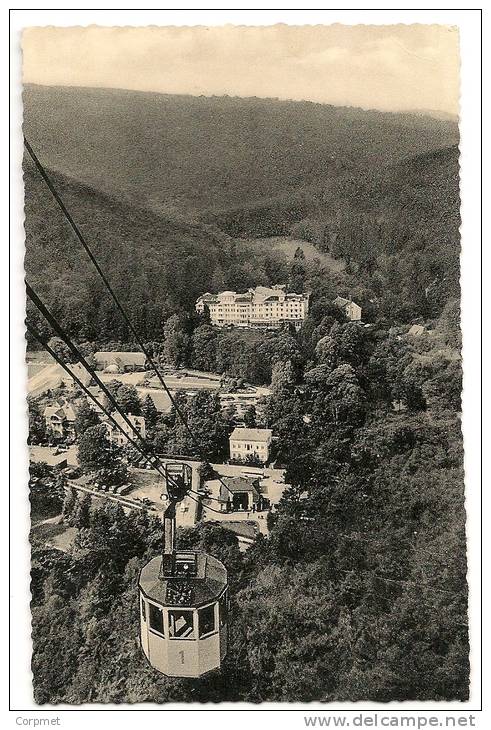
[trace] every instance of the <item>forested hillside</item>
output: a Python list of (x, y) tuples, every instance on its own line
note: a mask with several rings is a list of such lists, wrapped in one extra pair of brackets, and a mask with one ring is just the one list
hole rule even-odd
[[(175, 313), (188, 320), (184, 330), (192, 335), (194, 303), (199, 293), (229, 289), (240, 291), (259, 284), (287, 283), (292, 290), (312, 291), (314, 301), (322, 287), (332, 293), (352, 294), (362, 304), (367, 322), (382, 317), (401, 324), (417, 317), (438, 317), (448, 300), (459, 296), (459, 226), (458, 149), (448, 148), (415, 158), (364, 178), (344, 177), (305, 211), (295, 209), (294, 222), (286, 223), (281, 209), (248, 211), (213, 217), (213, 226), (155, 213), (121, 201), (53, 172), (53, 178), (73, 216), (94, 249), (147, 340), (162, 340), (166, 320)], [(63, 325), (80, 340), (128, 341), (128, 334), (101, 287), (101, 283), (32, 163), (25, 161), (26, 209), (26, 270), (29, 278), (59, 315)], [(288, 263), (281, 250), (247, 246), (247, 240), (236, 241), (219, 228), (236, 235), (255, 235), (257, 219), (267, 229), (278, 219), (286, 230), (347, 263), (344, 272), (332, 272), (319, 262), (298, 260)]]
[[(342, 259), (348, 264), (344, 277), (334, 277), (344, 293), (356, 291), (366, 312), (403, 322), (418, 316), (438, 316), (448, 299), (459, 293), (459, 230), (458, 148), (446, 146), (458, 141), (455, 123), (416, 115), (388, 114), (314, 104), (258, 99), (180, 97), (111, 90), (27, 86), (24, 95), (26, 133), (51, 173), (77, 223), (110, 269), (111, 278), (148, 340), (158, 339), (169, 314), (191, 314), (196, 296), (205, 291), (285, 282), (289, 276), (285, 261), (274, 252), (262, 254), (230, 239), (293, 234)], [(40, 177), (26, 160), (26, 191), (27, 273), (78, 339), (126, 340), (127, 334), (100, 291), (100, 286)], [(312, 277), (302, 277), (305, 288), (312, 285)], [(299, 286), (298, 277), (290, 277), (292, 286)]]
[(459, 134), (455, 122), (407, 114), (396, 114), (310, 103), (253, 98), (177, 96), (110, 89), (28, 86), (24, 90), (25, 133), (43, 161), (55, 170), (112, 195), (118, 195), (159, 212), (193, 213), (248, 206), (255, 203), (306, 195), (349, 170), (376, 170), (410, 157), (456, 143)]
[(458, 148), (454, 146), (432, 151), (383, 168), (366, 167), (347, 171), (333, 180), (328, 179), (308, 196), (284, 199), (207, 215), (203, 219), (213, 223), (231, 235), (246, 237), (288, 235), (311, 242), (319, 249), (342, 259), (348, 264), (347, 273), (355, 276), (349, 286), (364, 285), (366, 297), (380, 314), (403, 322), (415, 316), (433, 316), (440, 313), (448, 299), (459, 295), (460, 213)]
[[(198, 295), (210, 285), (216, 267), (226, 268), (229, 261), (220, 238), (206, 231), (204, 227), (173, 220), (118, 201), (93, 189), (54, 173), (53, 180), (75, 220), (84, 233), (115, 288), (122, 296), (132, 316), (145, 337), (151, 337), (160, 331), (167, 316), (177, 310), (191, 310)], [(128, 339), (128, 334), (103, 289), (103, 284), (31, 161), (25, 159), (26, 269), (28, 279), (54, 309), (71, 332), (83, 339)]]
[(371, 292), (371, 299), (377, 302), (379, 311), (400, 321), (406, 321), (417, 312), (423, 316), (439, 314), (448, 300), (459, 296), (460, 259), (460, 211), (458, 147), (451, 147), (424, 154), (364, 177), (348, 176), (324, 191), (322, 198), (309, 217), (293, 227), (293, 232), (347, 262)]

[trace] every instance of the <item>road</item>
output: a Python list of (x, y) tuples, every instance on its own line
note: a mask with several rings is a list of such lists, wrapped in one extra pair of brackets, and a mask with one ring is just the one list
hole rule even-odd
[[(161, 516), (165, 504), (160, 497), (165, 491), (163, 479), (157, 472), (152, 470), (131, 468), (130, 473), (130, 482), (134, 485), (130, 493), (124, 496), (117, 495), (99, 490), (85, 484), (81, 484), (76, 480), (71, 480), (70, 484), (78, 490), (88, 493), (95, 498), (104, 499), (118, 503), (126, 510), (148, 511)], [(286, 487), (284, 480), (284, 470), (267, 467), (264, 468), (225, 464), (212, 464), (212, 468), (222, 476), (256, 476), (260, 478), (260, 490), (268, 499), (272, 505), (277, 505)], [(256, 522), (260, 531), (264, 534), (268, 533), (266, 518), (267, 512), (257, 513), (249, 512), (217, 513), (218, 503), (210, 499), (209, 505), (203, 504), (202, 517), (203, 521), (213, 521)], [(198, 509), (197, 498), (194, 494), (187, 497), (177, 508), (176, 517), (177, 527), (192, 527), (198, 522)], [(179, 461), (189, 464), (192, 469), (192, 488), (195, 493), (199, 488), (198, 466), (200, 461), (159, 456), (162, 463)], [(30, 446), (30, 458), (34, 461), (43, 461), (50, 463), (54, 449), (48, 447)], [(72, 446), (67, 451), (61, 453), (71, 467), (78, 464), (76, 446)], [(150, 504), (144, 505), (142, 499), (148, 499)], [(219, 494), (211, 494), (216, 499)]]
[[(215, 378), (201, 377), (191, 376), (193, 375), (179, 377), (175, 375), (166, 375), (164, 378), (164, 382), (170, 390), (198, 390), (202, 389), (211, 390), (217, 390), (220, 386), (220, 381)], [(149, 374), (146, 374), (151, 385), (159, 386), (159, 382), (156, 376), (148, 377)]]
[(78, 466), (78, 448), (75, 444), (64, 451), (60, 451), (59, 455), (55, 455), (56, 448), (45, 446), (29, 446), (29, 454), (30, 460), (36, 463), (40, 462), (44, 462), (50, 465), (55, 465), (66, 458), (67, 466), (74, 467)]
[(47, 391), (49, 389), (56, 389), (61, 383), (63, 375), (63, 371), (57, 363), (44, 365), (44, 367), (28, 379), (27, 387), (29, 395), (36, 397)]

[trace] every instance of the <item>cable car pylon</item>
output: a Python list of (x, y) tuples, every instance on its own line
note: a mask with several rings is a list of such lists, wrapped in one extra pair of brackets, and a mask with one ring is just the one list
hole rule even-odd
[(199, 677), (220, 667), (227, 650), (227, 629), (229, 605), (227, 571), (220, 561), (204, 552), (191, 550), (178, 550), (175, 543), (176, 521), (176, 508), (191, 489), (192, 479), (192, 468), (186, 463), (170, 463), (165, 465), (166, 495), (167, 505), (163, 515), (163, 554), (154, 558), (142, 568), (139, 575), (141, 646), (148, 661), (153, 668), (170, 677)]

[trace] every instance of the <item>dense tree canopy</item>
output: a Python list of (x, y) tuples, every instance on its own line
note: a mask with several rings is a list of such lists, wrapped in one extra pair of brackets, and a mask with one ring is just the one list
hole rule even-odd
[(90, 427), (100, 425), (100, 419), (97, 413), (91, 405), (85, 400), (80, 400), (77, 405), (76, 412), (75, 425), (76, 433), (80, 438)]
[(28, 441), (29, 445), (42, 444), (48, 440), (48, 432), (46, 427), (46, 423), (39, 404), (35, 400), (31, 398), (28, 403), (29, 415), (29, 424)]
[(120, 449), (110, 442), (105, 424), (90, 426), (79, 438), (78, 447), (78, 459), (82, 468), (94, 476), (94, 478), (104, 484), (110, 485), (115, 484), (121, 484), (126, 480), (127, 472)]
[[(305, 346), (313, 357), (307, 362), (301, 337), (292, 348), (278, 338), (278, 358), (272, 366), (272, 393), (263, 416), (276, 435), (275, 458), (286, 467), (287, 488), (277, 509), (269, 515), (270, 538), (259, 537), (246, 553), (239, 552), (235, 535), (216, 525), (206, 523), (179, 533), (182, 547), (201, 547), (227, 564), (232, 597), (229, 651), (221, 672), (198, 680), (169, 680), (148, 667), (138, 646), (138, 607), (136, 585), (139, 568), (161, 549), (161, 526), (145, 513), (124, 514), (117, 506), (90, 504), (90, 498), (68, 493), (63, 508), (64, 522), (77, 528), (77, 538), (69, 554), (56, 553), (36, 544), (33, 553), (33, 622), (35, 694), (38, 702), (187, 701), (247, 701), (464, 700), (468, 694), (467, 600), (461, 435), (458, 417), (459, 361), (458, 320), (445, 312), (429, 334), (414, 338), (407, 334), (337, 323), (312, 331)], [(230, 425), (222, 415), (217, 396), (203, 391), (197, 397), (177, 399), (209, 460), (224, 458)], [(155, 421), (155, 436), (165, 451), (192, 451), (194, 447), (174, 412)], [(81, 442), (84, 466), (97, 469), (107, 447), (97, 426), (88, 428)], [(412, 402), (401, 388), (410, 374), (422, 400)], [(203, 478), (209, 478), (209, 466), (202, 464)], [(404, 410), (393, 404), (399, 393)], [(449, 377), (441, 377), (442, 367), (449, 368)], [(292, 363), (297, 347), (302, 357)], [(63, 671), (53, 672), (52, 666), (59, 663)]]

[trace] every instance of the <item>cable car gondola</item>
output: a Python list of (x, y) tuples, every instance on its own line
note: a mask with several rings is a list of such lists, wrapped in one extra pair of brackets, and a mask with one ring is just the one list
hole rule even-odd
[(227, 571), (219, 560), (202, 552), (189, 550), (176, 550), (175, 542), (176, 505), (183, 499), (191, 486), (192, 472), (190, 465), (182, 463), (172, 463), (165, 466), (168, 504), (163, 516), (164, 530), (164, 545), (162, 555), (154, 558), (141, 570), (139, 578), (141, 637), (142, 649), (151, 666), (165, 675), (173, 677), (197, 677), (219, 668), (227, 650), (228, 592)]

